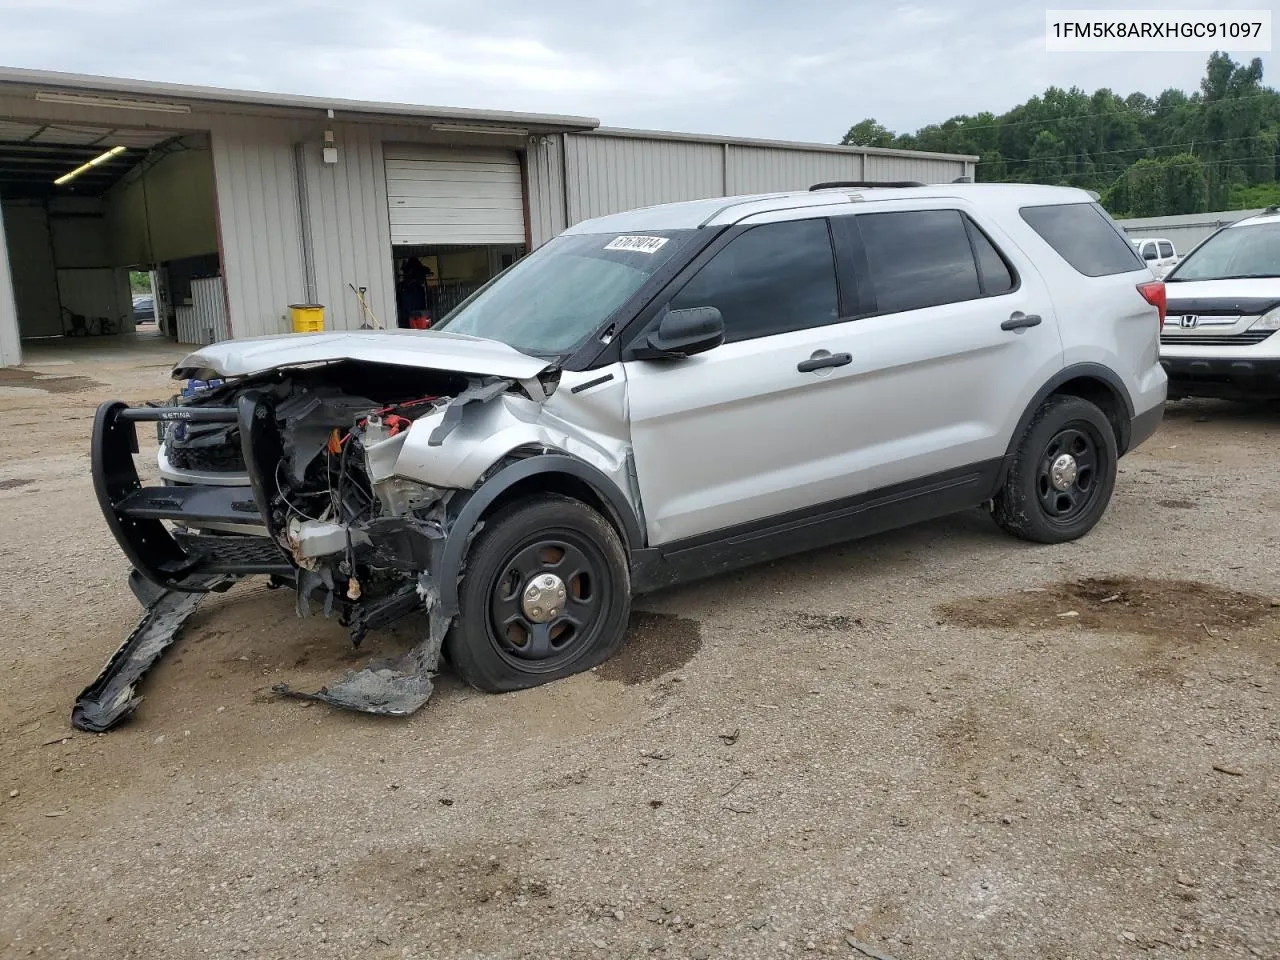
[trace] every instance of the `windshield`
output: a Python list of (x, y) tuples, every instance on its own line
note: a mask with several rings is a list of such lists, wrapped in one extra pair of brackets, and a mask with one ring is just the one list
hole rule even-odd
[(687, 240), (694, 230), (673, 231), (650, 231), (644, 235), (592, 234), (560, 236), (518, 262), (473, 294), (439, 323), (437, 329), (500, 341), (522, 352), (537, 355), (566, 354), (598, 330)]
[(1280, 222), (1224, 229), (1210, 238), (1184, 260), (1165, 281), (1169, 282), (1222, 279), (1280, 277)]

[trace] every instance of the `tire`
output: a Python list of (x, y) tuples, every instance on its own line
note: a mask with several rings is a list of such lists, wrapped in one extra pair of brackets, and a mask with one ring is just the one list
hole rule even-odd
[[(1014, 453), (1004, 486), (994, 499), (993, 519), (1008, 533), (1025, 540), (1051, 545), (1081, 538), (1095, 526), (1105, 511), (1114, 490), (1118, 456), (1117, 442), (1110, 421), (1096, 405), (1075, 396), (1059, 395), (1049, 397), (1034, 415)], [(1052, 467), (1058, 462), (1060, 470), (1055, 474)], [(1071, 458), (1069, 462), (1060, 460), (1064, 455)]]
[[(486, 518), (469, 551), (459, 594), (459, 613), (445, 641), (445, 651), (462, 680), (484, 692), (503, 692), (529, 688), (590, 669), (617, 652), (627, 629), (631, 601), (628, 559), (618, 534), (605, 518), (581, 502), (567, 497), (548, 494), (513, 502)], [(553, 582), (548, 600), (530, 601), (526, 596), (535, 578), (550, 574), (565, 590), (561, 601)]]

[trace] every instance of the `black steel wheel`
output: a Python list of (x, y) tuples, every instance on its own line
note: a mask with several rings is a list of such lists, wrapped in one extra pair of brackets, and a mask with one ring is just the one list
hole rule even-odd
[(601, 628), (612, 600), (612, 589), (602, 549), (569, 529), (535, 535), (527, 545), (515, 549), (496, 576), (490, 589), (489, 636), (502, 656), (523, 669), (541, 672), (550, 671), (575, 658)]
[(994, 499), (994, 517), (1003, 529), (1020, 538), (1043, 543), (1059, 543), (1079, 538), (1093, 528), (1105, 512), (1115, 485), (1118, 451), (1114, 429), (1104, 413), (1092, 402), (1073, 396), (1052, 396), (1039, 408), (1015, 449), (1005, 484)]
[(1044, 514), (1054, 522), (1069, 524), (1090, 509), (1101, 488), (1099, 480), (1100, 443), (1095, 431), (1089, 424), (1073, 423), (1055, 433), (1044, 449), (1037, 474), (1037, 492)]
[(445, 644), (447, 653), (463, 679), (482, 690), (494, 692), (526, 688), (588, 669), (610, 656), (622, 642), (630, 611), (629, 565), (618, 534), (602, 516), (583, 503), (563, 496), (545, 495), (511, 504), (488, 518), (470, 550), (460, 592), (460, 613)]

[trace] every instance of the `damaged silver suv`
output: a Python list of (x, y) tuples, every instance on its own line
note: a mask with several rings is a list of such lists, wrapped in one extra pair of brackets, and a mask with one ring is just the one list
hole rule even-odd
[[(505, 271), (430, 330), (292, 335), (213, 344), (189, 355), (173, 372), (189, 389), (162, 407), (104, 403), (93, 427), (93, 479), (105, 517), (134, 569), (132, 582), (147, 614), (77, 704), (72, 721), (90, 730), (111, 727), (136, 706), (136, 685), (204, 595), (256, 574), (295, 590), (301, 615), (318, 606), (349, 624), (352, 641), (411, 613), (422, 618), (422, 641), (400, 661), (369, 665), (316, 692), (280, 691), (370, 712), (407, 715), (425, 703), (442, 652), (466, 681), (487, 692), (520, 689), (578, 672), (606, 659), (622, 642), (633, 594), (983, 504), (1012, 535), (1048, 544), (1081, 537), (1098, 522), (1112, 494), (1118, 458), (1157, 429), (1167, 388), (1157, 355), (1164, 291), (1105, 213), (1081, 190), (1008, 185), (893, 186), (841, 182), (805, 192), (669, 204), (581, 223)], [(157, 425), (162, 486), (141, 486), (134, 463), (140, 421)]]

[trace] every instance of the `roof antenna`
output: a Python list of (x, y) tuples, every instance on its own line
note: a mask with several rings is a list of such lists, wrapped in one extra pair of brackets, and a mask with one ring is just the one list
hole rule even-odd
[(962, 176), (954, 179), (951, 183), (955, 184), (968, 183), (973, 183), (973, 178), (970, 176)]

